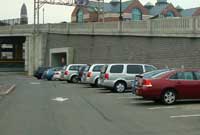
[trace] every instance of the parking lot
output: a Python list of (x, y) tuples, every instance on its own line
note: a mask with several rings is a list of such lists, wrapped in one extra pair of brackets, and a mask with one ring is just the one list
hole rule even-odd
[(139, 135), (175, 135), (179, 134), (186, 135), (186, 134), (195, 135), (199, 134), (200, 101), (179, 102), (174, 105), (168, 106), (144, 100), (136, 96), (129, 92), (123, 93), (112, 93), (108, 90), (103, 88), (93, 88), (88, 85), (67, 83), (66, 81), (52, 81), (38, 80), (34, 78), (23, 75), (13, 74), (8, 75), (1, 75), (0, 78), (1, 83), (16, 83), (16, 90), (9, 95), (1, 98), (0, 103), (0, 130), (3, 135), (19, 134), (22, 135), (36, 135), (34, 134), (43, 135), (64, 135), (68, 134), (73, 135), (108, 135), (128, 135), (132, 134)]

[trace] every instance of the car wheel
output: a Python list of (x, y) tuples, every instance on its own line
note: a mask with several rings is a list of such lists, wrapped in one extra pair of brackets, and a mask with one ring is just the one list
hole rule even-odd
[(114, 87), (114, 91), (120, 93), (124, 92), (126, 88), (126, 84), (123, 82), (117, 82)]
[(175, 90), (166, 90), (162, 95), (162, 102), (165, 104), (170, 105), (175, 103), (176, 99), (176, 94)]
[(71, 81), (73, 83), (77, 83), (78, 81), (77, 76), (72, 76)]
[(99, 79), (98, 77), (95, 81), (95, 86), (98, 87), (99, 87), (98, 83)]

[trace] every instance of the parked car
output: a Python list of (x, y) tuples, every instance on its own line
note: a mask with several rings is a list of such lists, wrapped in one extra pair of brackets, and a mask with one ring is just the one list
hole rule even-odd
[(172, 70), (170, 71), (155, 77), (147, 79), (141, 79), (136, 89), (136, 95), (144, 97), (146, 99), (148, 99), (156, 101), (161, 101), (165, 104), (171, 104), (175, 103), (176, 100), (181, 99), (200, 99), (200, 69), (175, 69), (177, 70)]
[(48, 80), (52, 80), (55, 72), (61, 70), (63, 68), (61, 67), (53, 67), (55, 68), (51, 68), (47, 70), (46, 75), (46, 79)]
[(83, 65), (85, 66), (81, 66), (78, 71), (78, 79), (80, 82), (83, 76), (84, 72), (84, 71), (88, 70), (90, 66), (88, 65)]
[(91, 65), (89, 65), (84, 69), (81, 79), (81, 83), (86, 83), (86, 79), (87, 73), (89, 70)]
[(66, 65), (62, 67), (63, 68), (59, 70), (54, 72), (54, 74), (52, 78), (52, 80), (61, 80), (59, 81), (66, 80), (64, 78), (64, 74), (67, 67), (67, 65)]
[(36, 77), (38, 79), (42, 79), (42, 77), (43, 73), (50, 67), (38, 67), (38, 68), (34, 73), (34, 77)]
[(152, 66), (153, 65), (141, 64), (108, 64), (110, 65), (105, 65), (102, 69), (100, 77), (99, 85), (103, 87), (111, 88), (114, 92), (118, 92), (120, 93), (125, 91), (126, 89), (131, 88), (131, 82), (135, 77), (136, 75), (141, 74), (145, 72), (150, 72), (148, 71), (156, 70), (156, 67)]
[(78, 81), (78, 72), (79, 68), (87, 64), (71, 64), (69, 65), (68, 65), (65, 71), (64, 77), (66, 81), (67, 79), (67, 82), (77, 83)]
[(93, 64), (93, 66), (92, 64), (87, 72), (85, 72), (85, 76), (84, 74), (82, 81), (85, 83), (89, 84), (94, 87), (94, 86), (97, 87), (98, 86), (99, 76), (100, 78), (100, 74), (102, 67), (106, 64)]
[(153, 70), (153, 71), (148, 72), (138, 75), (136, 75), (134, 80), (132, 82), (131, 80), (132, 86), (132, 93), (135, 94), (136, 87), (138, 86), (138, 82), (142, 79), (145, 79), (152, 78), (165, 73), (173, 69), (166, 68), (166, 69)]

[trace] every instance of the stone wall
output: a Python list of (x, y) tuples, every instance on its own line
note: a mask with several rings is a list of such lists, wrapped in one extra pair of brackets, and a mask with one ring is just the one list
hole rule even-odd
[(52, 48), (70, 47), (74, 48), (74, 63), (143, 63), (152, 64), (158, 67), (180, 67), (184, 64), (184, 67), (200, 67), (200, 38), (173, 38), (167, 37), (163, 38), (155, 37), (150, 37), (116, 36), (92, 36), (68, 35), (48, 34), (47, 45), (47, 50), (45, 54), (45, 64), (48, 65), (49, 63), (49, 49)]

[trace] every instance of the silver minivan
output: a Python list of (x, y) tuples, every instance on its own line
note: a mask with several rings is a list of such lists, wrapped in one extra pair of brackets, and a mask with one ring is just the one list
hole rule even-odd
[(106, 64), (94, 64), (90, 66), (87, 72), (84, 72), (84, 76), (83, 74), (81, 81), (82, 80), (83, 83), (85, 83), (89, 84), (94, 87), (98, 87), (98, 82), (100, 75), (100, 74), (102, 67)]
[(77, 83), (78, 81), (78, 72), (79, 68), (87, 64), (71, 64), (69, 65), (68, 65), (65, 71), (64, 75), (64, 79), (68, 82)]
[(136, 75), (151, 71), (156, 70), (156, 67), (152, 66), (153, 65), (143, 64), (110, 64), (103, 66), (103, 67), (101, 71), (99, 82), (98, 82), (100, 86), (110, 88), (115, 92), (119, 92), (120, 93), (125, 91), (126, 89), (131, 88), (131, 81), (134, 80)]

